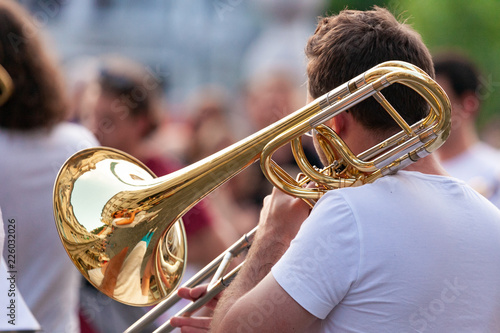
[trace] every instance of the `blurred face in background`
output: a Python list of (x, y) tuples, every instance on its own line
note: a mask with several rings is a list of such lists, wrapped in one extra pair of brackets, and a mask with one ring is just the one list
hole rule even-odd
[(118, 149), (130, 153), (137, 144), (142, 140), (147, 122), (144, 116), (132, 114), (125, 98), (95, 91), (89, 98), (89, 102), (86, 107), (86, 115), (84, 123), (94, 134), (101, 144), (101, 145)]
[(458, 96), (457, 97), (448, 78), (442, 75), (436, 75), (436, 82), (443, 88), (447, 95), (450, 101), (452, 108), (453, 112), (451, 113), (452, 119), (452, 123), (457, 123), (457, 120), (461, 122), (464, 117), (467, 117), (467, 114), (462, 111), (464, 111), (461, 105), (461, 102)]
[(261, 129), (270, 125), (288, 115), (303, 105), (303, 98), (298, 92), (297, 87), (294, 86), (292, 79), (282, 73), (275, 73), (267, 77), (263, 77), (251, 83), (247, 93), (246, 102), (247, 111), (256, 129)]
[(437, 74), (436, 77), (436, 82), (444, 89), (448, 96), (452, 107), (451, 118), (452, 124), (452, 128), (449, 139), (444, 143), (449, 145), (452, 140), (456, 140), (456, 137), (463, 136), (465, 131), (475, 131), (475, 121), (480, 108), (480, 102), (475, 92), (464, 92), (460, 97), (454, 90), (450, 81), (446, 76)]

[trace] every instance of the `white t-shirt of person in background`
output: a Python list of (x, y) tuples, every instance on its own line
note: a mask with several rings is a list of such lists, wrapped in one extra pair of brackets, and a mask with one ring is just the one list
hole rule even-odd
[(53, 210), (53, 186), (59, 169), (72, 154), (81, 149), (99, 145), (91, 133), (80, 125), (69, 123), (59, 123), (51, 131), (43, 130), (25, 132), (0, 129), (0, 202), (5, 220), (15, 221), (17, 285), (31, 311), (41, 325), (44, 332), (58, 333), (79, 332), (78, 307), (78, 299), (81, 276), (70, 260), (61, 243), (55, 226)]
[(446, 171), (452, 176), (465, 181), (500, 209), (500, 151), (482, 142), (478, 142), (459, 155), (441, 162)]
[[(0, 318), (0, 331), (5, 332), (9, 331), (40, 332), (40, 326), (25, 303), (24, 299), (17, 287), (16, 282), (17, 278), (15, 225), (12, 220), (8, 221), (6, 226), (7, 232), (6, 241), (4, 238), (4, 223), (1, 210), (0, 211), (0, 296), (0, 308), (5, 312)], [(2, 254), (5, 242), (6, 248), (7, 265)]]

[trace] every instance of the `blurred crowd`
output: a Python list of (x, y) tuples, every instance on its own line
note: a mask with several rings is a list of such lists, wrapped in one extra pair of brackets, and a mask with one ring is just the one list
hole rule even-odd
[[(25, 235), (19, 242), (19, 247), (33, 247), (18, 260), (36, 273), (24, 273), (18, 284), (31, 310), (46, 332), (80, 332), (106, 332), (123, 330), (144, 314), (144, 310), (122, 305), (101, 297), (87, 284), (80, 289), (80, 302), (75, 291), (80, 279), (58, 240), (51, 237), (34, 245), (31, 238), (42, 238), (43, 234), (56, 233), (51, 210), (51, 190), (58, 168), (68, 156), (82, 148), (100, 145), (120, 149), (138, 158), (159, 177), (200, 160), (266, 127), (303, 106), (306, 99), (305, 69), (302, 48), (315, 23), (314, 17), (320, 13), (321, 0), (302, 15), (306, 1), (294, 1), (292, 5), (280, 0), (271, 8), (261, 5), (274, 24), (261, 32), (249, 48), (240, 81), (234, 86), (207, 83), (192, 89), (183, 101), (168, 99), (166, 78), (158, 74), (154, 67), (122, 54), (110, 53), (97, 56), (82, 55), (64, 63), (53, 60), (52, 50), (37, 37), (39, 28), (30, 24), (25, 12), (8, 1), (0, 5), (0, 21), (0, 36), (7, 36), (15, 25), (22, 28), (17, 32), (21, 45), (36, 44), (36, 56), (31, 49), (20, 49), (10, 55), (2, 50), (13, 41), (6, 37), (0, 47), (0, 62), (13, 78), (17, 94), (24, 91), (20, 88), (35, 76), (38, 67), (49, 66), (48, 81), (60, 76), (66, 78), (63, 85), (40, 99), (51, 99), (55, 104), (60, 98), (58, 116), (48, 115), (53, 106), (43, 109), (34, 101), (26, 101), (26, 95), (7, 102), (4, 107), (11, 107), (18, 119), (3, 122), (5, 112), (0, 105), (0, 147), (3, 161), (0, 165), (0, 179), (24, 178), (23, 187), (15, 183), (2, 183), (0, 206), (4, 213), (4, 220), (16, 218), (19, 224), (27, 224)], [(187, 275), (193, 274), (256, 225), (262, 201), (271, 188), (256, 162), (197, 205), (185, 218), (190, 266)], [(480, 109), (480, 99), (472, 100), (478, 86), (464, 88), (468, 97), (463, 101), (463, 91), (452, 93), (452, 77), (445, 78), (445, 70), (438, 72), (438, 78), (449, 81), (440, 82), (450, 95), (455, 109), (466, 110), (455, 118), (452, 131), (464, 124), (468, 125), (461, 135), (470, 139), (460, 147), (456, 146), (443, 155), (443, 160), (459, 156), (462, 152), (479, 143), (480, 135), (475, 132), (474, 119)], [(472, 180), (485, 195), (499, 195), (500, 172), (489, 166)], [(500, 146), (498, 126), (491, 126), (491, 130), (483, 136), (492, 138), (487, 155), (490, 161), (498, 161), (496, 147)], [(290, 149), (286, 147), (275, 154), (274, 159), (287, 170), (296, 171)], [(39, 61), (32, 73), (25, 71), (17, 61), (25, 51), (25, 58), (47, 59), (48, 66)], [(31, 287), (42, 273), (46, 276), (49, 294), (32, 292)], [(31, 206), (35, 202), (46, 207), (35, 212), (40, 216), (25, 215), (24, 205)], [(71, 315), (57, 316), (53, 314), (59, 307), (81, 314), (77, 323)], [(25, 90), (24, 94), (38, 94), (45, 81), (41, 80)], [(472, 164), (465, 168), (469, 174), (484, 162), (461, 157)], [(23, 120), (23, 114), (34, 107), (33, 120)], [(35, 252), (38, 258), (48, 256), (43, 264), (33, 265)], [(307, 152), (313, 151), (312, 144), (306, 137), (304, 143)], [(71, 289), (70, 293), (55, 297), (62, 288)], [(62, 275), (69, 281), (65, 287), (58, 282)], [(31, 178), (34, 173), (39, 177), (44, 172), (44, 182)], [(51, 247), (58, 254), (38, 252)], [(27, 204), (15, 205), (11, 202), (20, 198)], [(54, 261), (60, 271), (52, 276)], [(36, 169), (22, 168), (19, 164), (30, 164)], [(60, 130), (58, 138), (51, 134), (54, 129)], [(59, 324), (45, 318), (51, 316), (59, 320)], [(10, 27), (4, 23), (11, 19), (13, 23)], [(312, 163), (319, 163), (311, 153)], [(56, 149), (62, 153), (50, 155)], [(50, 120), (45, 125), (40, 119)]]

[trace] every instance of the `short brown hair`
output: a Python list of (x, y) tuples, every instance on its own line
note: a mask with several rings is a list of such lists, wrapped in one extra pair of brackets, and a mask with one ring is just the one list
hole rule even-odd
[(62, 80), (62, 75), (54, 60), (48, 53), (41, 41), (39, 34), (39, 28), (34, 23), (33, 18), (19, 5), (12, 1), (0, 1), (0, 62), (12, 78), (14, 86), (13, 93), (4, 105), (0, 106), (0, 126), (5, 128), (21, 130), (29, 130), (39, 128), (49, 128), (66, 118), (68, 114), (68, 108)]
[(131, 116), (143, 116), (148, 120), (149, 127), (144, 134), (145, 137), (153, 133), (160, 125), (162, 118), (162, 105), (164, 78), (161, 78), (148, 68), (140, 63), (128, 58), (116, 55), (106, 55), (101, 58), (99, 71), (97, 79), (97, 83), (100, 89), (100, 93), (117, 98), (118, 104), (125, 107)]
[(461, 52), (457, 51), (444, 51), (435, 55), (434, 56), (434, 66), (436, 75), (440, 75), (446, 77), (449, 81), (454, 92), (457, 96), (461, 96), (466, 93), (470, 93), (477, 94), (480, 88), (480, 72), (475, 63), (467, 56)]
[[(307, 72), (309, 80), (309, 92), (314, 99), (320, 96), (380, 63), (392, 60), (402, 60), (416, 65), (433, 77), (434, 73), (431, 55), (421, 39), (420, 35), (407, 25), (399, 22), (387, 9), (376, 7), (368, 11), (345, 10), (334, 16), (321, 18), (315, 32), (310, 38), (305, 49), (308, 60)], [(399, 84), (395, 84), (383, 91), (384, 95), (402, 115), (405, 120), (411, 124), (426, 116), (428, 109), (428, 105), (418, 94)], [(398, 126), (392, 119), (372, 97), (350, 109), (354, 118), (368, 129), (386, 132), (394, 129)]]

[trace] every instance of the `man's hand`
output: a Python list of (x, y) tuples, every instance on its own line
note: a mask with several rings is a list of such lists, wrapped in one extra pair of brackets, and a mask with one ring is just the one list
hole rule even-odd
[[(174, 327), (180, 327), (182, 333), (191, 333), (206, 332), (209, 330), (212, 319), (211, 317), (172, 317), (170, 320), (170, 324)], [(178, 295), (183, 298), (190, 300), (194, 302), (198, 299), (206, 294), (208, 284), (204, 284), (193, 288), (189, 288), (183, 287), (178, 289)], [(215, 309), (216, 306), (219, 299), (220, 293), (205, 305), (205, 307), (211, 310)]]
[(310, 207), (301, 199), (295, 198), (274, 187), (272, 193), (264, 199), (264, 204), (260, 215), (259, 228), (259, 232), (261, 235), (269, 233), (271, 237), (277, 237), (288, 244), (296, 235), (301, 225), (308, 216), (310, 212)]
[(180, 328), (182, 333), (194, 333), (209, 332), (210, 326), (212, 319), (211, 317), (171, 317), (170, 322), (171, 326)]

